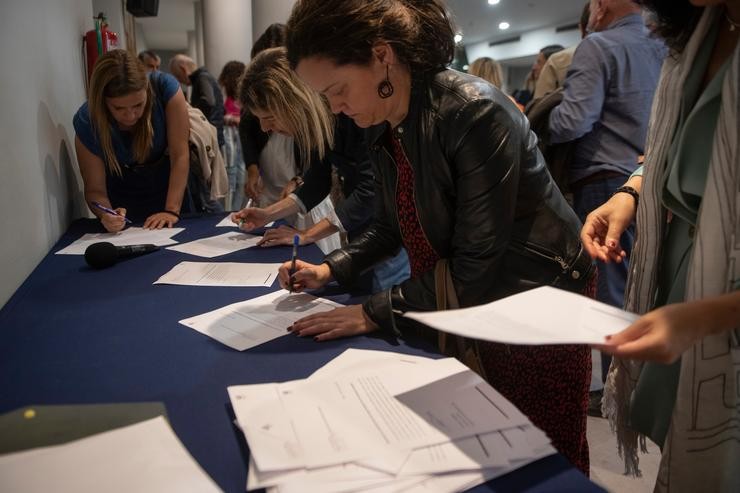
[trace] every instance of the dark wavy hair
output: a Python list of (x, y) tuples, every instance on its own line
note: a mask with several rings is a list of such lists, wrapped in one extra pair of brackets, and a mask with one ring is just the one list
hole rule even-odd
[(286, 32), (286, 28), (285, 24), (279, 23), (273, 23), (266, 29), (254, 43), (250, 53), (251, 58), (255, 58), (260, 52), (270, 48), (273, 48), (285, 45)]
[(545, 60), (549, 60), (550, 56), (556, 53), (565, 49), (564, 46), (558, 44), (554, 44), (552, 45), (548, 45), (544, 47), (540, 50), (540, 53), (542, 53), (545, 59)]
[(238, 99), (238, 94), (239, 82), (246, 68), (245, 64), (239, 61), (229, 61), (224, 66), (219, 76), (218, 80), (219, 84), (223, 86), (227, 97), (233, 99)]
[(656, 24), (655, 33), (664, 39), (668, 47), (677, 52), (681, 52), (684, 48), (696, 26), (702, 14), (704, 7), (698, 7), (694, 6), (687, 0), (638, 0), (639, 4), (651, 11), (656, 15)]
[(371, 61), (373, 44), (383, 40), (390, 44), (399, 60), (410, 68), (412, 72), (425, 73), (436, 71), (450, 64), (453, 59), (455, 50), (454, 30), (450, 16), (442, 0), (297, 0), (287, 25), (286, 46), (291, 67), (295, 68), (302, 59), (314, 56), (326, 58), (338, 65), (352, 64), (365, 65)]

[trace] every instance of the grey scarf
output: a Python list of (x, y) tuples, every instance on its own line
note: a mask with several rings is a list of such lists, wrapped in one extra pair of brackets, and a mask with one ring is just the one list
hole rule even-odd
[[(706, 337), (682, 355), (678, 392), (664, 449), (656, 487), (656, 491), (740, 491), (740, 329)], [(740, 279), (740, 164), (738, 152), (740, 57), (740, 44), (734, 51), (722, 89), (722, 104), (713, 143), (706, 186), (698, 217), (693, 254), (690, 260), (686, 291), (686, 302), (716, 296), (737, 289)], [(666, 212), (661, 203), (661, 193), (668, 152), (678, 120), (684, 83), (700, 46), (714, 22), (723, 14), (723, 8), (706, 9), (686, 48), (679, 57), (666, 59), (653, 105), (648, 138), (642, 195), (637, 213), (637, 240), (632, 255), (625, 305), (627, 310), (643, 314), (653, 309), (666, 217)], [(645, 438), (628, 428), (629, 402), (642, 368), (641, 362), (614, 358), (605, 388), (603, 409), (617, 435), (620, 453), (625, 459), (626, 473), (638, 475), (638, 445), (645, 452)]]

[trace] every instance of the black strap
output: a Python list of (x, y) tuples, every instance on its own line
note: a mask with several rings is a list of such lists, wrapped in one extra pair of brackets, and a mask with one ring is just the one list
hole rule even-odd
[(635, 188), (628, 186), (622, 186), (618, 188), (613, 192), (612, 196), (618, 193), (626, 193), (630, 195), (634, 198), (635, 202), (635, 206), (637, 206), (639, 202), (639, 193)]

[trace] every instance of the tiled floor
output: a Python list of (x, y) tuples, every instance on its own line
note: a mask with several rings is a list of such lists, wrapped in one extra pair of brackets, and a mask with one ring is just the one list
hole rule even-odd
[(609, 491), (615, 493), (647, 493), (652, 492), (660, 459), (660, 452), (657, 446), (648, 440), (648, 448), (649, 454), (640, 454), (640, 466), (643, 477), (635, 478), (623, 474), (624, 470), (623, 461), (617, 454), (616, 437), (612, 434), (607, 419), (589, 417), (587, 431), (590, 451), (591, 473), (591, 479)]

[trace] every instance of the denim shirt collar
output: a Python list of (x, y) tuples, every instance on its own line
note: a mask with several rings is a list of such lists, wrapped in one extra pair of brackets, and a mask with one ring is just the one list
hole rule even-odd
[(629, 14), (616, 20), (607, 26), (605, 30), (610, 30), (615, 28), (624, 26), (629, 25), (640, 25), (645, 27), (645, 23), (643, 18), (641, 14), (637, 13), (632, 13), (634, 14)]

